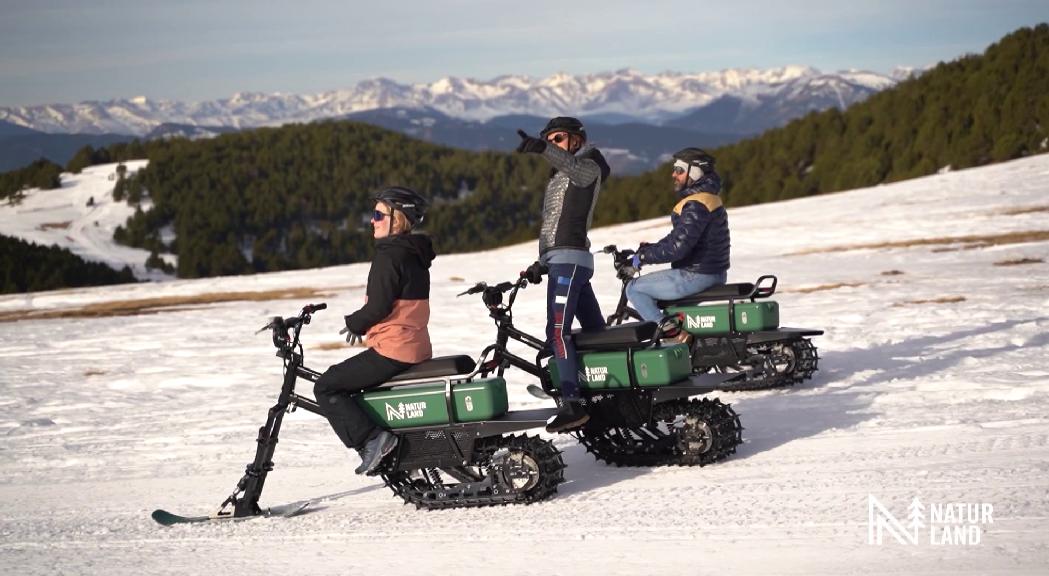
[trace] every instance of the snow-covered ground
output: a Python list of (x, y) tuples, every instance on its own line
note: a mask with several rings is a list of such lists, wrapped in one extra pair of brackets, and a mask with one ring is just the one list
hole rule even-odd
[[(301, 411), (288, 415), (262, 504), (321, 499), (312, 511), (296, 518), (162, 528), (148, 517), (157, 506), (185, 513), (209, 513), (231, 492), (255, 450), (255, 438), (280, 385), (280, 366), (265, 335), (254, 335), (270, 314), (293, 315), (306, 301), (301, 299), (197, 305), (133, 316), (28, 320), (0, 324), (0, 561), (6, 574), (322, 574), (381, 573), (477, 574), (843, 574), (847, 573), (1042, 574), (1049, 572), (1049, 285), (1049, 199), (1049, 154), (1009, 163), (845, 193), (731, 211), (735, 282), (775, 272), (784, 325), (823, 328), (821, 369), (814, 379), (789, 390), (721, 394), (743, 417), (745, 443), (734, 458), (705, 468), (615, 469), (596, 463), (566, 436), (555, 439), (565, 453), (567, 481), (553, 500), (531, 506), (424, 512), (403, 505), (375, 479), (354, 476), (356, 458), (344, 449), (323, 420)], [(322, 369), (348, 353), (317, 347), (338, 342), (341, 317), (362, 303), (366, 264), (318, 270), (0, 296), (0, 312), (55, 309), (144, 298), (303, 287), (329, 291), (328, 306), (304, 332), (308, 364)], [(480, 253), (440, 256), (432, 269), (432, 329), (436, 354), (478, 353), (495, 332), (478, 300), (454, 297), (472, 281), (509, 279), (534, 259), (533, 244)], [(915, 497), (929, 510), (918, 544), (900, 543), (886, 531), (883, 545), (867, 543), (870, 496), (910, 528)], [(968, 523), (946, 524), (930, 510), (951, 503), (992, 505), (992, 522), (979, 524), (979, 543), (943, 545), (944, 525), (974, 534)], [(629, 246), (661, 236), (668, 224), (662, 219), (595, 230), (592, 243)], [(529, 288), (516, 305), (520, 327), (540, 332), (544, 289)], [(608, 311), (619, 291), (607, 256), (598, 256), (597, 292)], [(510, 372), (511, 403), (517, 409), (544, 405), (524, 392), (528, 377)], [(967, 243), (903, 243), (977, 235)], [(895, 246), (829, 251), (823, 249), (882, 243)]]

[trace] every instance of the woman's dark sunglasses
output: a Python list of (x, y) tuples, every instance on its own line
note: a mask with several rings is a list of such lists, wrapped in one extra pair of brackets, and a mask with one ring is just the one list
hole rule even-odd
[(384, 220), (384, 219), (388, 214), (385, 213), (378, 210), (374, 210), (372, 217), (372, 221), (376, 222), (380, 222)]

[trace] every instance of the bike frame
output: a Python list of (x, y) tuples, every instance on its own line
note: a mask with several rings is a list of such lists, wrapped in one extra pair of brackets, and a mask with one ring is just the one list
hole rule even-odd
[[(480, 375), (485, 378), (490, 372), (502, 377), (508, 367), (512, 366), (543, 380), (545, 372), (541, 368), (539, 363), (544, 354), (549, 354), (549, 348), (545, 340), (541, 340), (515, 327), (512, 318), (512, 307), (519, 290), (528, 284), (524, 278), (513, 284), (505, 283), (492, 287), (484, 286), (482, 298), (489, 310), (490, 317), (494, 320), (497, 330), (496, 342), (482, 350), (479, 361)], [(528, 360), (511, 352), (507, 347), (511, 339), (523, 344), (537, 352), (536, 360)], [(510, 292), (507, 304), (503, 306), (501, 296), (508, 288)], [(489, 354), (493, 354), (491, 358), (487, 358)], [(472, 293), (468, 291), (462, 294)]]

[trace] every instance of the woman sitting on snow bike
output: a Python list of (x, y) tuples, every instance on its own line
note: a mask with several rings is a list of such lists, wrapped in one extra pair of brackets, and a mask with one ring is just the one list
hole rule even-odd
[(358, 475), (375, 472), (383, 458), (394, 450), (398, 441), (397, 435), (378, 427), (354, 398), (363, 391), (381, 384), (412, 366), (432, 357), (432, 348), (427, 327), (429, 319), (429, 267), (436, 255), (428, 236), (411, 233), (412, 228), (422, 222), (428, 201), (416, 192), (406, 187), (389, 187), (375, 196), (376, 203), (371, 221), (376, 245), (367, 285), (367, 301), (361, 309), (345, 317), (346, 326), (340, 332), (350, 344), (366, 343), (367, 350), (329, 368), (316, 382), (314, 392), (319, 406), (342, 442), (359, 453), (362, 461), (355, 471)]

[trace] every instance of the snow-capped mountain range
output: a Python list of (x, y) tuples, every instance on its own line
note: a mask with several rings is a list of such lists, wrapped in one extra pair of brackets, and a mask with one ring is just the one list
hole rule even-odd
[(0, 120), (48, 133), (116, 133), (144, 135), (163, 123), (248, 128), (337, 117), (364, 111), (397, 107), (432, 108), (456, 119), (484, 121), (503, 115), (522, 114), (538, 116), (575, 115), (611, 123), (628, 121), (661, 124), (729, 97), (745, 108), (821, 109), (829, 105), (845, 107), (912, 74), (911, 69), (898, 69), (888, 75), (852, 70), (826, 74), (812, 67), (789, 66), (770, 69), (729, 69), (716, 72), (644, 74), (630, 69), (586, 75), (556, 74), (542, 79), (510, 74), (486, 81), (448, 77), (426, 84), (404, 84), (384, 78), (362, 81), (350, 88), (310, 95), (238, 93), (226, 99), (190, 103), (141, 97), (90, 102), (0, 108)]

